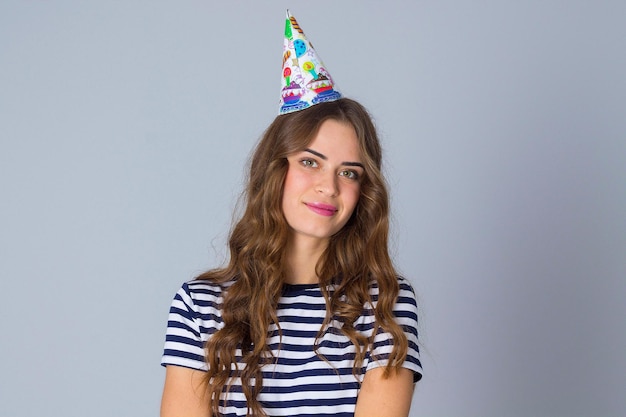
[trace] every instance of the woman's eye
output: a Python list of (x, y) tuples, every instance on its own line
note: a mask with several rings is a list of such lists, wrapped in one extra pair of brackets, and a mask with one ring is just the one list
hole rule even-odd
[(359, 175), (356, 171), (352, 170), (343, 170), (341, 171), (340, 172), (340, 176), (346, 177), (346, 178), (354, 180), (358, 180), (359, 179)]
[(306, 167), (315, 167), (317, 166), (317, 162), (316, 161), (311, 159), (305, 158), (300, 161), (301, 164)]

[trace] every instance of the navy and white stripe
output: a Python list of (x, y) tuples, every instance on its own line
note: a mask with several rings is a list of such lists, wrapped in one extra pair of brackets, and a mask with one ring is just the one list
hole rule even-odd
[[(281, 341), (276, 324), (270, 327), (269, 346), (275, 356), (272, 364), (263, 367), (263, 388), (258, 398), (269, 416), (353, 416), (359, 387), (367, 370), (386, 365), (392, 342), (390, 335), (381, 331), (375, 336), (373, 345), (356, 377), (352, 374), (355, 348), (348, 338), (340, 332), (340, 323), (334, 321), (318, 341), (318, 351), (328, 362), (317, 356), (314, 347), (316, 337), (326, 314), (326, 304), (318, 285), (287, 285), (277, 307), (282, 334)], [(207, 339), (224, 325), (221, 317), (222, 297), (222, 287), (206, 281), (191, 281), (183, 285), (174, 298), (170, 311), (162, 365), (177, 365), (199, 370), (207, 370), (203, 347)], [(407, 358), (403, 366), (413, 371), (416, 380), (420, 379), (422, 372), (417, 341), (417, 310), (414, 290), (405, 278), (399, 278), (400, 292), (394, 311), (397, 321), (404, 329), (409, 342)], [(221, 401), (223, 416), (246, 416), (247, 408), (240, 381), (236, 378), (225, 403)], [(364, 307), (364, 313), (355, 323), (355, 329), (369, 337), (372, 333), (375, 321), (372, 305)], [(375, 282), (370, 291), (374, 305), (378, 297), (378, 289)]]

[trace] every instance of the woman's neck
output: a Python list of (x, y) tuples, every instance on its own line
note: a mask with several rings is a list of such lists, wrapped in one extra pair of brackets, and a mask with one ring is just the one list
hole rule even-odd
[(319, 282), (319, 278), (316, 272), (316, 266), (322, 254), (328, 245), (328, 241), (316, 239), (306, 239), (301, 237), (299, 238), (291, 238), (287, 246), (286, 282), (290, 284), (311, 284)]

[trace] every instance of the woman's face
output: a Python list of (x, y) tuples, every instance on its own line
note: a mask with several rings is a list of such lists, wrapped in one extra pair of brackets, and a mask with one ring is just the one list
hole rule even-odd
[(295, 239), (327, 240), (344, 226), (351, 216), (358, 202), (360, 194), (361, 178), (364, 174), (364, 167), (355, 130), (350, 124), (330, 119), (322, 123), (317, 134), (306, 150), (294, 153), (288, 156), (288, 170), (285, 178), (282, 203), (283, 213)]

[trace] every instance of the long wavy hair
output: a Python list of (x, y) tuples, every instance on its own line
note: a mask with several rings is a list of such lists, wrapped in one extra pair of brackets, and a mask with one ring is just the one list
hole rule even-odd
[[(247, 186), (243, 194), (245, 205), (241, 217), (232, 228), (229, 239), (230, 259), (225, 267), (203, 273), (196, 278), (224, 285), (222, 312), (224, 327), (212, 335), (206, 344), (207, 388), (214, 415), (218, 416), (220, 395), (229, 390), (233, 376), (240, 376), (249, 416), (265, 416), (257, 397), (263, 383), (261, 367), (273, 360), (267, 344), (269, 327), (274, 324), (280, 328), (276, 310), (285, 280), (286, 246), (290, 230), (281, 209), (283, 187), (288, 167), (287, 155), (307, 149), (323, 122), (330, 119), (349, 124), (356, 130), (365, 174), (362, 178), (359, 201), (348, 223), (332, 237), (316, 268), (327, 306), (325, 320), (318, 334), (318, 339), (332, 319), (342, 323), (341, 330), (356, 347), (354, 374), (361, 367), (367, 351), (373, 340), (356, 331), (353, 324), (371, 298), (369, 290), (374, 279), (380, 289), (375, 310), (375, 328), (373, 334), (382, 329), (392, 335), (394, 342), (384, 376), (394, 373), (405, 360), (408, 343), (402, 329), (394, 320), (393, 309), (399, 290), (396, 272), (388, 252), (389, 208), (388, 192), (381, 171), (382, 153), (375, 127), (366, 109), (354, 100), (343, 98), (336, 101), (318, 104), (306, 110), (278, 116), (263, 134), (250, 160)], [(240, 347), (242, 356), (241, 363), (237, 363), (236, 351)]]

